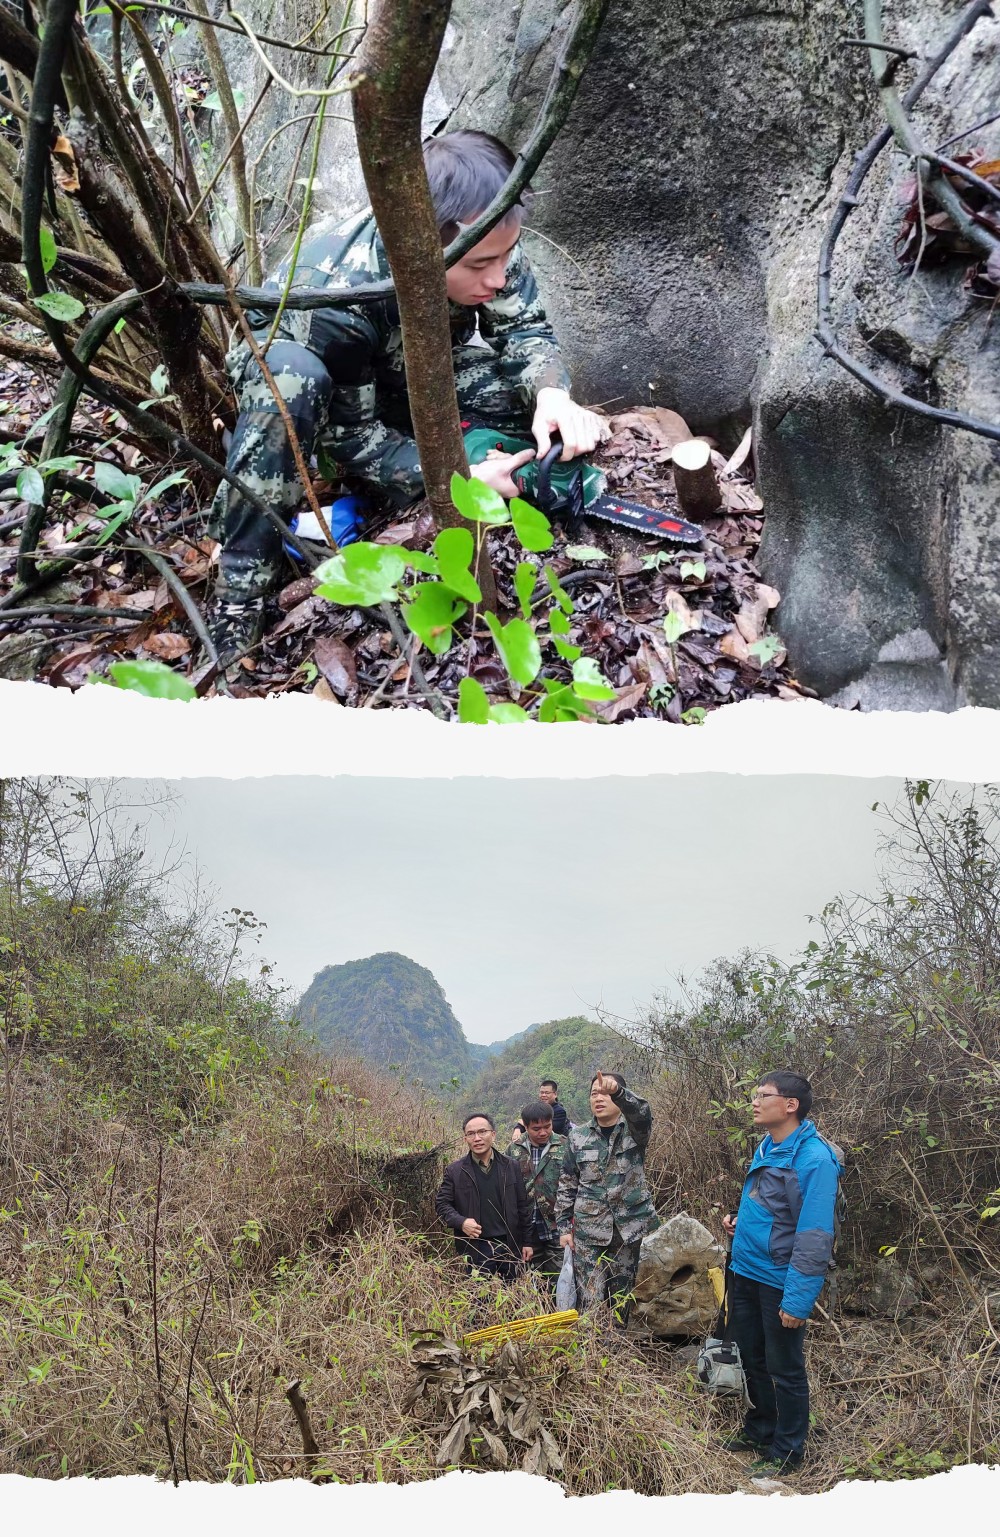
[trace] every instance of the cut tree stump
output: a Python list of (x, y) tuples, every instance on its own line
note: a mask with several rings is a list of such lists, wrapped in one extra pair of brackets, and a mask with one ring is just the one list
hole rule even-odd
[(705, 440), (694, 438), (674, 445), (672, 452), (674, 482), (681, 514), (690, 520), (697, 521), (715, 515), (722, 505), (722, 498), (711, 459), (711, 447)]

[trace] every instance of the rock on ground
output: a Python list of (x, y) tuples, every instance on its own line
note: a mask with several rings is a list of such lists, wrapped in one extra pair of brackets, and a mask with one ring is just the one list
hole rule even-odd
[(724, 1250), (705, 1226), (688, 1214), (682, 1213), (669, 1219), (642, 1241), (632, 1316), (633, 1325), (656, 1336), (688, 1338), (704, 1335), (714, 1323), (719, 1307), (709, 1271), (709, 1267), (721, 1267), (724, 1262)]

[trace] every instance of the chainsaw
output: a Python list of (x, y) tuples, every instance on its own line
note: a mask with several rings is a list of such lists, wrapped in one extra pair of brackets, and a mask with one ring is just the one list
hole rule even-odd
[[(685, 544), (699, 544), (705, 532), (698, 525), (659, 510), (609, 494), (605, 475), (593, 465), (577, 461), (558, 463), (563, 447), (560, 434), (554, 433), (549, 451), (517, 471), (514, 478), (522, 497), (549, 517), (561, 520), (572, 534), (581, 519), (594, 517), (650, 536)], [(531, 442), (467, 420), (462, 422), (467, 457), (470, 466), (483, 462), (492, 449), (513, 455), (534, 446)]]

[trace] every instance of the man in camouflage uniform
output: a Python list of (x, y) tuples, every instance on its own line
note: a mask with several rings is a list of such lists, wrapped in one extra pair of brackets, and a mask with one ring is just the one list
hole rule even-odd
[[(425, 492), (409, 414), (398, 307), (392, 298), (342, 307), (284, 311), (265, 359), (290, 413), (306, 462), (316, 453), (325, 472), (361, 478), (402, 509)], [(602, 419), (572, 402), (569, 379), (519, 237), (523, 209), (517, 204), (503, 221), (446, 273), (459, 409), (502, 431), (534, 436), (542, 453), (556, 429), (562, 434), (565, 458), (591, 451), (608, 432)], [(213, 504), (211, 530), (222, 542), (219, 579), (211, 624), (223, 663), (263, 633), (264, 597), (279, 585), (284, 563), (281, 534), (225, 481)], [(283, 418), (250, 350), (242, 340), (226, 361), (238, 400), (239, 414), (226, 465), (287, 520), (304, 498)], [(424, 152), (431, 191), (444, 245), (485, 208), (504, 184), (514, 162), (510, 150), (489, 135), (466, 131), (429, 139)], [(390, 278), (386, 254), (370, 209), (347, 219), (326, 219), (306, 234), (295, 265), (295, 284), (341, 290)], [(508, 498), (518, 493), (511, 474), (533, 456), (531, 451), (487, 460), (471, 472)], [(273, 323), (273, 314), (247, 315), (262, 350)], [(265, 286), (282, 289), (288, 279), (290, 256), (270, 276)]]
[(566, 1137), (554, 1133), (552, 1107), (540, 1100), (523, 1107), (520, 1120), (525, 1128), (525, 1135), (511, 1142), (506, 1154), (520, 1165), (529, 1199), (532, 1203), (534, 1224), (532, 1269), (540, 1273), (553, 1288), (562, 1265), (562, 1251), (555, 1219), (556, 1201), (567, 1143)]
[(556, 1220), (562, 1246), (572, 1248), (579, 1309), (583, 1311), (608, 1298), (617, 1316), (624, 1317), (626, 1301), (634, 1283), (642, 1238), (659, 1225), (644, 1172), (644, 1159), (653, 1120), (648, 1103), (627, 1089), (623, 1075), (598, 1073), (591, 1084), (591, 1121), (571, 1128), (557, 1197)]

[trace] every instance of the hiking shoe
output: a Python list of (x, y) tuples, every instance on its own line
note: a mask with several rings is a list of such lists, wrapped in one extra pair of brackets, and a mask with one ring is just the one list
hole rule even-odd
[(785, 1459), (762, 1456), (751, 1463), (746, 1470), (747, 1476), (753, 1479), (758, 1478), (769, 1478), (786, 1476), (799, 1470), (802, 1459), (785, 1458)]
[(755, 1453), (763, 1460), (767, 1449), (765, 1444), (754, 1440), (741, 1432), (735, 1432), (721, 1440), (720, 1445), (722, 1450), (733, 1453)]
[(218, 596), (211, 601), (207, 615), (207, 627), (217, 651), (220, 671), (225, 671), (262, 639), (266, 627), (265, 598), (261, 596), (249, 599), (228, 599)]

